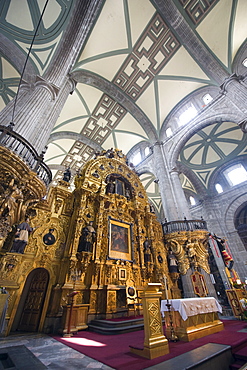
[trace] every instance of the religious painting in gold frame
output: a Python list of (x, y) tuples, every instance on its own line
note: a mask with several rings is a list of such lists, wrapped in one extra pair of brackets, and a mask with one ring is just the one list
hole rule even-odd
[(191, 276), (192, 283), (194, 290), (195, 294), (199, 296), (200, 297), (206, 297), (208, 293), (208, 292), (205, 281), (204, 276), (197, 271), (195, 271)]
[(112, 219), (109, 219), (109, 258), (127, 260), (132, 260), (131, 235), (131, 224), (124, 222)]
[(119, 280), (125, 280), (127, 279), (126, 275), (127, 277), (126, 270), (127, 269), (124, 269), (120, 268), (119, 271)]
[(232, 309), (233, 313), (235, 317), (239, 318), (241, 317), (243, 312), (243, 308), (240, 302), (239, 298), (235, 289), (228, 289), (230, 290), (226, 290), (227, 297)]

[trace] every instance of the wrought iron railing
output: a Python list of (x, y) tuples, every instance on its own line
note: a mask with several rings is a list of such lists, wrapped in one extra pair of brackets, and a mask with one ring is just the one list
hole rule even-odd
[(172, 233), (173, 232), (186, 231), (203, 230), (207, 230), (207, 226), (206, 221), (202, 220), (183, 220), (179, 221), (175, 221), (167, 222), (162, 223), (163, 230), (164, 234)]
[(43, 158), (44, 154), (39, 155), (30, 143), (20, 135), (18, 133), (14, 132), (11, 125), (7, 126), (0, 126), (0, 145), (7, 148), (19, 156), (28, 166), (32, 171), (36, 172), (39, 178), (44, 182), (47, 187), (52, 179), (52, 174), (48, 166), (43, 162)]

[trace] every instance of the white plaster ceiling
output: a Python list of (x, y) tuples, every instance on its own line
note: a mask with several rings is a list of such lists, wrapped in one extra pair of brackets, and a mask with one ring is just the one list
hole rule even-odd
[[(164, 64), (164, 55), (156, 49), (162, 33), (153, 34), (151, 25), (164, 22), (150, 0), (106, 0), (98, 18), (71, 72), (83, 73), (87, 72), (108, 82), (123, 91), (143, 113), (149, 119), (153, 133), (158, 137), (162, 126), (172, 112), (188, 95), (192, 96), (198, 89), (217, 85), (193, 58), (183, 44), (183, 40), (179, 39), (176, 46), (176, 36), (173, 32), (174, 48), (168, 57), (168, 61)], [(85, 144), (79, 142), (76, 138), (68, 137), (68, 133), (74, 133), (89, 137), (91, 141), (105, 149), (112, 147), (120, 149), (127, 155), (133, 147), (144, 141), (150, 144), (149, 133), (132, 113), (125, 110), (109, 95), (97, 87), (78, 82), (74, 93), (69, 96), (54, 127), (45, 157), (45, 162), (51, 167), (55, 180), (62, 177), (64, 169), (69, 166), (76, 172), (89, 159), (93, 157), (93, 150)], [(247, 24), (246, 20), (247, 4), (246, 0), (226, 0), (212, 1), (212, 6), (205, 14), (202, 20), (195, 25), (183, 9), (180, 0), (174, 0), (174, 4), (178, 7), (197, 36), (203, 41), (210, 52), (229, 73), (231, 73), (233, 60), (237, 52), (245, 40), (247, 32)], [(243, 139), (241, 131), (232, 123), (222, 123), (224, 128), (218, 128), (217, 145), (220, 151), (201, 138), (210, 136), (213, 130), (207, 128), (196, 134), (188, 141), (179, 159), (186, 166), (197, 175), (197, 166), (206, 171), (212, 171), (232, 154), (243, 155), (244, 147), (237, 153), (236, 148)], [(42, 26), (43, 32), (34, 43), (30, 58), (37, 73), (42, 76), (50, 63), (69, 20), (73, 4), (73, 0), (68, 0), (65, 7), (64, 0), (50, 0), (48, 8), (44, 15)], [(44, 0), (12, 0), (1, 3), (1, 32), (25, 54), (28, 50), (37, 21), (45, 2)], [(0, 110), (15, 96), (21, 71), (18, 72), (10, 52), (9, 57), (0, 53), (1, 69)], [(151, 56), (149, 52), (155, 43), (156, 52), (152, 56), (157, 69), (151, 73)], [(147, 191), (150, 185), (150, 195), (156, 191), (150, 181), (146, 181)], [(120, 77), (125, 73), (126, 86), (119, 86)], [(134, 84), (139, 89), (137, 94), (132, 92)], [(219, 141), (220, 131), (225, 140)], [(136, 57), (136, 65), (131, 57)], [(210, 143), (214, 143), (215, 133)], [(235, 143), (231, 142), (234, 134)], [(63, 136), (55, 136), (58, 132)]]

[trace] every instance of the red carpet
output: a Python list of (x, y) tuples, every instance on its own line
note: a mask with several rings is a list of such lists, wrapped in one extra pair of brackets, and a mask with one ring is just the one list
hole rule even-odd
[[(81, 331), (70, 338), (66, 338), (55, 336), (53, 338), (70, 347), (117, 370), (140, 370), (167, 360), (201, 346), (207, 343), (215, 343), (228, 345), (232, 346), (233, 350), (245, 342), (247, 343), (247, 323), (237, 320), (222, 320), (224, 324), (224, 330), (220, 332), (189, 342), (184, 342), (180, 341), (175, 343), (169, 341), (169, 347), (170, 353), (152, 360), (146, 359), (130, 353), (129, 346), (131, 346), (143, 348), (144, 336), (144, 330), (118, 335), (104, 335), (87, 331)], [(246, 329), (245, 332), (238, 332), (242, 329)]]

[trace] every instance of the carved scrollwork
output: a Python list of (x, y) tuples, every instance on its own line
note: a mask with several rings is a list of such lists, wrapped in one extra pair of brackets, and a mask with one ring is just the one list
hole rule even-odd
[(186, 274), (186, 273), (190, 267), (197, 271), (200, 268), (204, 269), (208, 273), (210, 273), (210, 270), (208, 262), (208, 244), (207, 246), (208, 238), (208, 232), (204, 230), (198, 230), (198, 231), (179, 233), (173, 233), (172, 238), (167, 238), (167, 244), (171, 249), (176, 257), (178, 264), (179, 272), (182, 274)]
[(169, 241), (169, 245), (170, 245), (172, 251), (177, 259), (178, 263), (178, 268), (180, 273), (184, 275), (188, 270), (190, 268), (190, 264), (187, 256), (186, 255), (184, 248), (183, 250), (183, 245), (180, 244), (177, 240), (173, 239)]

